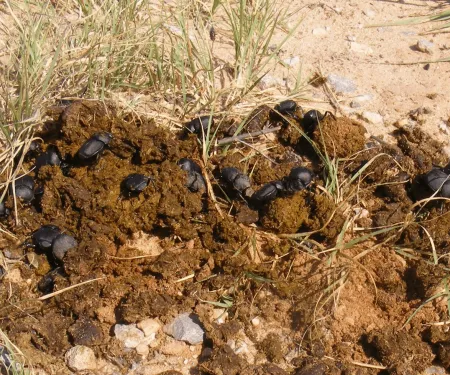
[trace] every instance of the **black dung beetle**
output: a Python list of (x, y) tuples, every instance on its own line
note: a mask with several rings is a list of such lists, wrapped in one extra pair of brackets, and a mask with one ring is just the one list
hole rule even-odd
[(105, 146), (109, 144), (113, 137), (111, 133), (105, 132), (100, 133), (96, 133), (85, 142), (78, 151), (77, 155), (80, 160), (85, 161), (90, 159), (96, 156), (98, 157), (101, 153), (105, 147)]
[(313, 173), (309, 169), (302, 167), (294, 167), (288, 176), (284, 178), (284, 183), (287, 191), (293, 192), (302, 190), (306, 188), (311, 184), (313, 177)]
[(6, 206), (4, 202), (0, 202), (0, 218), (5, 218), (9, 216), (10, 212), (10, 211)]
[(286, 100), (282, 102), (275, 106), (275, 110), (282, 114), (290, 114), (296, 111), (298, 107), (296, 102), (292, 100)]
[(450, 198), (450, 177), (448, 173), (446, 173), (445, 169), (435, 168), (430, 171), (423, 176), (423, 181), (429, 188), (433, 193), (439, 190), (439, 196), (447, 198)]
[(186, 186), (190, 191), (195, 192), (205, 190), (206, 186), (205, 181), (202, 175), (201, 174), (194, 171), (189, 171), (188, 174)]
[(208, 129), (208, 125), (210, 124), (211, 128), (214, 124), (214, 122), (213, 118), (208, 115), (206, 116), (200, 116), (193, 119), (189, 122), (186, 125), (187, 130), (192, 133), (194, 133), (200, 135), (203, 133), (206, 134)]
[(311, 110), (307, 112), (306, 112), (301, 120), (301, 125), (305, 134), (310, 135), (312, 134), (321, 121), (322, 121), (329, 115), (335, 118), (335, 117), (331, 112), (327, 111), (323, 114), (320, 112), (316, 110)]
[(42, 153), (36, 158), (35, 165), (35, 172), (37, 175), (40, 169), (40, 168), (46, 165), (56, 166), (60, 166), (61, 164), (61, 156), (56, 146), (50, 144), (47, 148), (46, 152)]
[(136, 194), (141, 192), (147, 187), (149, 182), (151, 178), (142, 174), (140, 174), (135, 173), (127, 176), (123, 183), (124, 188), (130, 193), (134, 193)]
[(12, 186), (10, 188), (10, 193), (12, 194), (15, 192), (16, 197), (20, 198), (24, 203), (30, 203), (34, 198), (34, 188), (35, 184), (33, 178), (28, 175), (24, 175), (14, 181), (14, 192)]
[(62, 273), (61, 267), (59, 267), (49, 272), (45, 275), (42, 278), (38, 283), (37, 285), (37, 289), (44, 294), (48, 294), (54, 291), (55, 283), (56, 278)]
[(50, 250), (52, 248), (52, 244), (54, 240), (61, 232), (58, 226), (49, 224), (42, 226), (31, 235), (34, 245), (44, 251)]
[(202, 171), (199, 165), (192, 160), (187, 158), (181, 158), (177, 163), (178, 166), (183, 170), (189, 172), (196, 172), (200, 174), (202, 173)]
[(277, 198), (281, 193), (285, 191), (285, 187), (283, 181), (273, 181), (268, 183), (263, 186), (257, 191), (251, 197), (253, 201), (262, 203), (271, 201)]
[(59, 233), (54, 239), (51, 246), (52, 250), (52, 253), (55, 259), (62, 261), (67, 251), (78, 246), (78, 242), (71, 236), (67, 234), (63, 233)]
[(292, 100), (285, 100), (275, 106), (273, 112), (272, 110), (270, 116), (272, 120), (277, 121), (284, 120), (283, 116), (286, 117), (291, 117), (297, 120), (299, 119), (296, 113), (297, 109), (299, 108), (296, 102)]
[(177, 163), (178, 166), (188, 174), (187, 179), (186, 187), (193, 192), (197, 192), (206, 189), (206, 184), (201, 172), (202, 171), (199, 165), (192, 160), (187, 158), (181, 158)]
[(241, 172), (237, 168), (231, 167), (227, 167), (222, 169), (221, 174), (223, 179), (227, 184), (231, 186), (237, 191), (247, 197), (250, 197), (253, 193), (251, 186), (249, 177)]

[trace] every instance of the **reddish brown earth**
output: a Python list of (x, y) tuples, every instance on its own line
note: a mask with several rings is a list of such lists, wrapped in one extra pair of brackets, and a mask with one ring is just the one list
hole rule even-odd
[[(444, 290), (447, 271), (446, 256), (433, 266), (433, 247), (438, 257), (445, 254), (450, 238), (449, 203), (429, 203), (421, 207), (413, 204), (424, 189), (417, 178), (433, 166), (448, 163), (440, 145), (418, 130), (399, 129), (394, 135), (398, 144), (390, 146), (365, 138), (363, 126), (346, 118), (327, 117), (312, 137), (321, 151), (341, 158), (338, 175), (342, 195), (332, 195), (325, 190), (327, 171), (321, 158), (306, 146), (294, 120), (273, 141), (264, 141), (275, 147), (266, 153), (276, 164), (248, 148), (235, 146), (216, 154), (203, 164), (201, 147), (195, 135), (175, 134), (156, 126), (152, 120), (118, 118), (112, 105), (84, 100), (52, 111), (53, 118), (43, 129), (44, 148), (53, 143), (71, 168), (43, 167), (35, 179), (43, 188), (43, 196), (29, 206), (19, 204), (20, 225), (16, 225), (12, 216), (1, 223), (18, 238), (3, 236), (0, 243), (4, 256), (10, 259), (0, 285), (0, 297), (5, 302), (0, 309), (0, 327), (37, 367), (58, 374), (69, 373), (62, 356), (74, 345), (85, 345), (124, 374), (132, 367), (158, 358), (158, 345), (144, 358), (122, 347), (112, 331), (114, 324), (131, 324), (152, 316), (165, 325), (182, 312), (196, 312), (207, 332), (202, 354), (190, 368), (181, 365), (173, 370), (212, 374), (418, 374), (435, 363), (448, 368), (450, 339), (445, 326), (432, 324), (447, 319), (446, 301), (440, 297), (424, 305), (426, 300)], [(256, 208), (220, 182), (220, 168), (234, 166), (251, 175), (254, 190), (271, 180), (283, 178), (294, 165), (312, 168), (316, 176), (312, 187)], [(51, 256), (23, 246), (33, 231), (51, 222), (77, 238), (78, 246), (68, 252), (60, 265)], [(76, 161), (76, 152), (88, 137), (99, 131), (109, 131), (115, 137), (95, 164), (82, 165)], [(218, 201), (214, 202), (210, 191), (193, 193), (186, 188), (186, 173), (175, 164), (181, 157), (189, 157), (201, 164)], [(140, 195), (128, 197), (120, 185), (129, 173), (142, 173), (154, 179)], [(36, 299), (44, 293), (36, 287), (44, 277), (50, 277), (55, 291), (95, 278), (102, 278), (42, 301)], [(225, 295), (233, 298), (225, 324), (218, 324), (212, 317), (214, 306), (203, 301), (220, 302)], [(252, 356), (236, 353), (229, 344), (244, 337), (254, 344)], [(354, 240), (369, 233), (368, 227), (383, 228), (398, 225), (364, 240)], [(346, 184), (363, 165), (367, 167), (352, 184)], [(260, 117), (261, 125), (274, 126), (267, 117)], [(25, 169), (33, 166), (32, 156), (25, 162)], [(12, 207), (12, 196), (6, 203)], [(123, 259), (143, 255), (148, 257)]]

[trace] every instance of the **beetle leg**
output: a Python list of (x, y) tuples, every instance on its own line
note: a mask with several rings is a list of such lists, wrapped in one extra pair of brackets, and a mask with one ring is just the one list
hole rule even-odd
[(335, 120), (336, 120), (336, 116), (331, 112), (330, 111), (326, 111), (322, 117), (321, 121), (322, 120), (324, 119), (328, 116), (330, 116)]

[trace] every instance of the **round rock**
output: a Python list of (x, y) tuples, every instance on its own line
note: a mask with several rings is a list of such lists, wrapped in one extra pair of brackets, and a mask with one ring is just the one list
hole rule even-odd
[(88, 347), (79, 345), (72, 347), (65, 355), (65, 360), (66, 364), (70, 369), (74, 371), (95, 370), (97, 367), (97, 360), (94, 351)]

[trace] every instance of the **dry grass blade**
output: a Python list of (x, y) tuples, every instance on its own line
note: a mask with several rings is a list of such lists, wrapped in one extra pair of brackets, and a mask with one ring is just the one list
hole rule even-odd
[(98, 278), (92, 279), (76, 284), (49, 294), (39, 297), (38, 300), (42, 301), (53, 297), (68, 291), (79, 287), (84, 285), (98, 281), (107, 278), (105, 277), (100, 277)]

